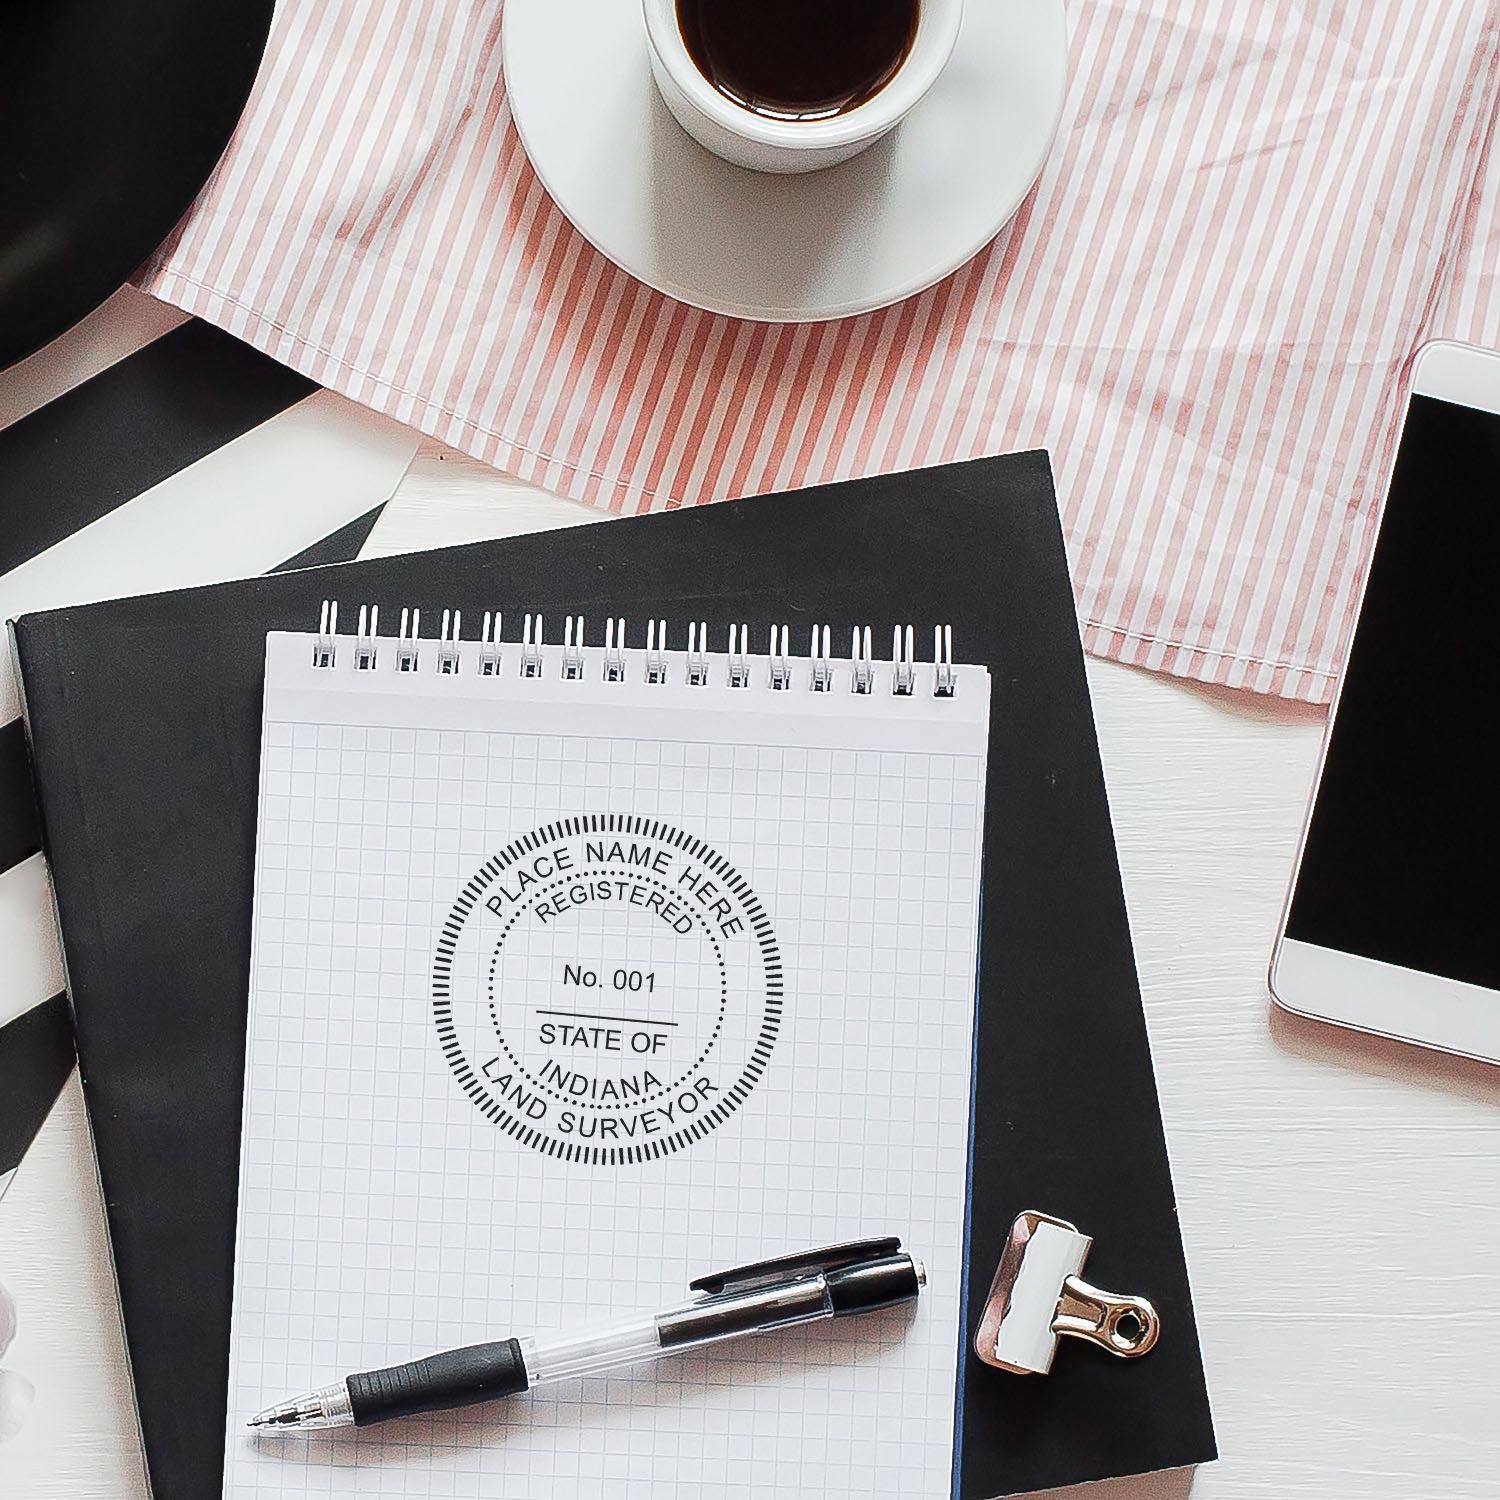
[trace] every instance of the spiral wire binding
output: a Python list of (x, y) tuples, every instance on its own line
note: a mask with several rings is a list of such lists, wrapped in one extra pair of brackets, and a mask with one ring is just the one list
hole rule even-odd
[(956, 674), (953, 661), (952, 629), (951, 625), (934, 626), (934, 695), (940, 697), (953, 697), (956, 691)]
[(667, 626), (665, 620), (650, 619), (647, 626), (646, 667), (646, 682), (653, 685), (665, 683), (667, 679), (667, 664), (665, 654), (667, 647)]
[(378, 654), (378, 606), (373, 605), (367, 606), (362, 605), (359, 610), (355, 652), (356, 670), (373, 670), (377, 664)]
[(398, 672), (415, 672), (419, 664), (420, 610), (403, 608), (398, 638), (396, 659)]
[(603, 659), (603, 677), (606, 682), (621, 682), (625, 680), (626, 670), (625, 653), (625, 621), (623, 617), (606, 617), (605, 644)]
[(445, 609), (442, 616), (439, 648), (437, 658), (438, 671), (442, 675), (452, 675), (457, 673), (459, 665), (459, 640), (461, 625), (461, 612), (456, 610), (451, 612), (451, 631), (450, 627), (450, 611)]
[(791, 685), (791, 669), (789, 655), (789, 627), (785, 625), (777, 626), (773, 625), (770, 631), (769, 654), (769, 685), (774, 690), (787, 690)]
[(483, 616), (479, 658), (481, 676), (499, 675), (502, 660), (500, 639), (501, 633), (502, 616), (500, 611), (485, 611)]
[(708, 680), (708, 631), (706, 622), (690, 622), (688, 628), (687, 669), (687, 682), (693, 686), (704, 686)]
[(872, 651), (872, 632), (869, 626), (853, 628), (851, 647), (851, 685), (853, 693), (863, 695), (873, 692), (874, 678)]
[(915, 681), (914, 658), (914, 633), (912, 625), (895, 627), (893, 634), (893, 690), (896, 695), (907, 696), (913, 694)]
[(336, 639), (338, 608), (337, 601), (324, 600), (321, 607), (319, 627), (314, 641), (313, 664), (315, 668), (332, 668), (336, 661)]
[(583, 643), (584, 616), (565, 616), (565, 638), (562, 656), (562, 675), (565, 680), (580, 681), (584, 674)]
[[(829, 694), (837, 687), (840, 664), (832, 655), (832, 630), (827, 624), (812, 626), (808, 658), (810, 691)], [(912, 625), (898, 625), (893, 629), (891, 692), (897, 696), (913, 696), (916, 682), (915, 635)], [(871, 695), (876, 687), (871, 627), (862, 625), (851, 632), (848, 689), (854, 695)], [(933, 697), (952, 698), (959, 691), (951, 625), (937, 625), (933, 633)], [(464, 666), (461, 611), (444, 609), (434, 659), (438, 675), (457, 676)], [(601, 662), (603, 680), (614, 683), (628, 679), (627, 624), (623, 617), (606, 617)], [(485, 610), (477, 650), (477, 673), (484, 678), (500, 676), (505, 658), (501, 638), (502, 612)], [(353, 655), (355, 671), (376, 670), (380, 656), (379, 606), (360, 606)], [(753, 665), (748, 624), (729, 624), (726, 686), (743, 689), (751, 685)], [(766, 659), (771, 690), (786, 691), (794, 685), (789, 625), (771, 626)], [(567, 615), (559, 657), (561, 678), (576, 681), (585, 677), (585, 621), (583, 615)], [(669, 673), (667, 621), (654, 617), (647, 622), (643, 669), (647, 684), (665, 684)], [(692, 621), (687, 626), (686, 681), (691, 687), (708, 685), (711, 673), (709, 630), (705, 621)], [(313, 646), (313, 666), (333, 670), (338, 660), (338, 601), (323, 600)], [(539, 679), (545, 672), (543, 616), (524, 614), (519, 657), (520, 676)], [(421, 659), (420, 610), (403, 608), (395, 644), (396, 670), (416, 673)]]
[(529, 613), (524, 616), (521, 661), (521, 676), (529, 678), (540, 677), (543, 665), (542, 649), (543, 617), (539, 614), (534, 615)]
[(810, 652), (811, 668), (811, 689), (817, 692), (826, 692), (831, 690), (833, 683), (833, 674), (830, 656), (830, 627), (814, 625), (812, 629)]
[(750, 686), (749, 637), (748, 627), (743, 624), (737, 625), (731, 624), (728, 628), (728, 685), (732, 688), (744, 688)]

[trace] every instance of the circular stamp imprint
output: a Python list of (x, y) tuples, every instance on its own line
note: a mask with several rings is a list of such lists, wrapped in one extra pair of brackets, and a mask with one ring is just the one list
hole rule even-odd
[(723, 856), (695, 836), (655, 820), (602, 813), (559, 820), (518, 838), (483, 864), (467, 881), (444, 922), (432, 968), (434, 1014), (441, 1047), (460, 1087), (487, 1116), (521, 1143), (559, 1159), (603, 1166), (654, 1160), (703, 1139), (741, 1105), (765, 1070), (779, 1029), (782, 1006), (782, 966), (771, 924), (753, 890)]

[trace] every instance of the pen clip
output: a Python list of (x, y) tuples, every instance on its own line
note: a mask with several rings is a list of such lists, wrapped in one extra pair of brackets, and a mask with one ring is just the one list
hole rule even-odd
[(1033, 1210), (1017, 1216), (994, 1277), (975, 1339), (975, 1351), (983, 1362), (1015, 1374), (1049, 1373), (1061, 1336), (1081, 1338), (1123, 1359), (1147, 1354), (1159, 1338), (1160, 1320), (1152, 1303), (1143, 1297), (1103, 1291), (1083, 1281), (1079, 1275), (1093, 1242), (1071, 1223)]
[(851, 1242), (829, 1247), (794, 1253), (699, 1277), (690, 1283), (690, 1290), (713, 1295), (821, 1274), (899, 1254), (901, 1242), (899, 1237), (892, 1236)]

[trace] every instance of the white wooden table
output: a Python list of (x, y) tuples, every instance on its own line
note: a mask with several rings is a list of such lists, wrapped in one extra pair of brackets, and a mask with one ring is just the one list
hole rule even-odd
[[(1500, 1070), (1438, 1058), (1293, 1021), (1269, 1010), (1263, 974), (1322, 731), (1322, 715), (1225, 692), (1198, 690), (1109, 663), (1090, 662), (1091, 681), (1223, 1457), (1204, 1470), (1094, 1487), (1096, 1500), (1340, 1497), (1497, 1497), (1500, 1483)], [(81, 1094), (72, 1081), (0, 1212), (0, 1273), (21, 1304), (22, 1331), (7, 1361), (36, 1380), (40, 1399), (24, 1434), (0, 1452), (0, 1498), (19, 1500), (142, 1500), (145, 1495)], [(586, 522), (596, 513), (540, 494), (455, 455), (427, 446), (371, 537), (370, 554)]]

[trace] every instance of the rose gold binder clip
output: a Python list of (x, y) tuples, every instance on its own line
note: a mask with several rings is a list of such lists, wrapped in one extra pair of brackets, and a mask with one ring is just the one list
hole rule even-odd
[(1015, 1374), (1049, 1373), (1061, 1336), (1081, 1338), (1117, 1356), (1131, 1359), (1148, 1353), (1158, 1340), (1161, 1321), (1147, 1298), (1105, 1292), (1084, 1282), (1079, 1275), (1094, 1241), (1070, 1223), (1036, 1211), (1025, 1211), (1015, 1220), (990, 1289), (975, 1339), (976, 1352), (984, 1363)]

